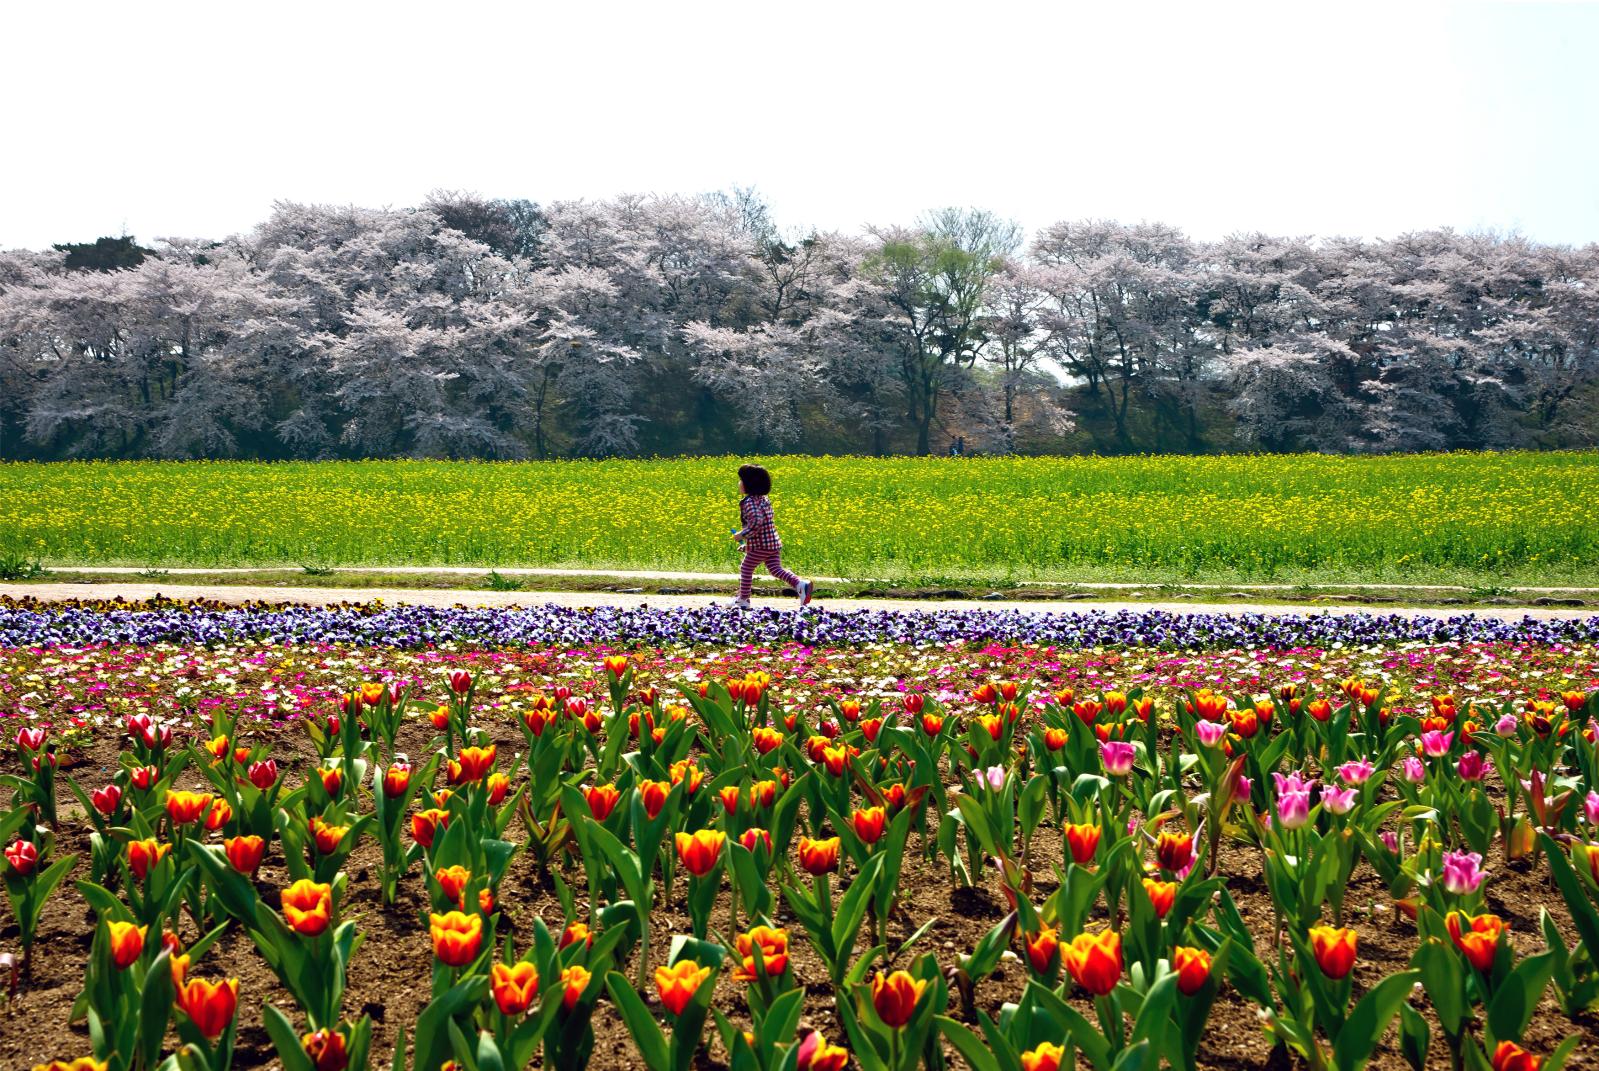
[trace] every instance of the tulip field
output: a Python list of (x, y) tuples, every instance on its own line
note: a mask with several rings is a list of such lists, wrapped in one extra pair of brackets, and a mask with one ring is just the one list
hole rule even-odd
[[(1289, 456), (994, 458), (771, 458), (777, 521), (789, 563), (803, 574), (898, 581), (1114, 579), (1135, 582), (1250, 579), (1599, 585), (1599, 530), (1590, 522), (1599, 491), (1599, 453), (1503, 453), (1394, 456)], [(737, 563), (726, 532), (738, 523), (735, 458), (523, 463), (376, 462), (267, 464), (223, 462), (0, 463), (0, 562), (42, 561), (46, 566), (534, 566), (731, 571)]]
[(1351, 616), (1227, 621), (1215, 615), (905, 615), (809, 625), (777, 611), (491, 613), (9, 603), (0, 601), (0, 869), (11, 914), (0, 936), (0, 1065), (52, 1069), (609, 1069), (1111, 1071), (1266, 1068), (1522, 1071), (1599, 1068), (1599, 626), (1583, 620), (1515, 624)]

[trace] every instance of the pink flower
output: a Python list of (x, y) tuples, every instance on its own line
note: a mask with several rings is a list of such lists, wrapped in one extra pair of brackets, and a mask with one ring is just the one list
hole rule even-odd
[(1132, 770), (1135, 754), (1134, 744), (1122, 741), (1105, 741), (1100, 748), (1103, 765), (1107, 774), (1114, 777), (1125, 776)]
[(1235, 802), (1245, 803), (1250, 799), (1252, 792), (1252, 780), (1245, 776), (1239, 775), (1236, 781), (1233, 798)]
[(1476, 751), (1469, 751), (1462, 755), (1457, 764), (1457, 771), (1462, 780), (1470, 782), (1481, 781), (1492, 768), (1492, 762)]
[(984, 773), (984, 778), (991, 790), (998, 791), (1003, 788), (1006, 778), (1006, 771), (1004, 767), (999, 765), (993, 765)]
[(1225, 737), (1229, 727), (1226, 723), (1201, 720), (1196, 725), (1195, 730), (1199, 741), (1203, 746), (1211, 748), (1218, 747)]
[(42, 748), (46, 738), (46, 733), (44, 729), (35, 727), (26, 727), (18, 730), (15, 740), (16, 745), (23, 750), (37, 751)]
[(1584, 802), (1584, 811), (1587, 822), (1591, 825), (1599, 826), (1599, 791), (1590, 791), (1587, 795)]
[(1425, 766), (1414, 755), (1405, 759), (1401, 765), (1401, 773), (1405, 780), (1414, 784), (1418, 784), (1424, 781), (1426, 776)]
[(1396, 832), (1389, 830), (1384, 830), (1379, 833), (1379, 839), (1383, 844), (1391, 853), (1398, 854), (1400, 849), (1400, 845)]
[(102, 814), (108, 816), (115, 812), (122, 798), (122, 789), (117, 784), (109, 784), (101, 788), (91, 791), (90, 796), (91, 801), (96, 810)]
[(1495, 723), (1495, 733), (1501, 737), (1507, 737), (1515, 735), (1519, 727), (1519, 721), (1514, 713), (1506, 713)]
[(1323, 788), (1321, 798), (1323, 806), (1329, 811), (1335, 814), (1342, 815), (1353, 809), (1357, 796), (1356, 790), (1352, 787), (1338, 788), (1328, 785)]
[(260, 791), (266, 791), (276, 782), (278, 775), (278, 768), (274, 759), (269, 759), (251, 764), (248, 770), (248, 777), (251, 784)]
[(1468, 895), (1477, 892), (1486, 876), (1481, 869), (1482, 854), (1473, 852), (1456, 851), (1444, 853), (1442, 860), (1442, 884), (1447, 891), (1457, 895)]
[(1308, 786), (1302, 790), (1279, 791), (1277, 811), (1277, 822), (1285, 829), (1297, 829), (1308, 823), (1311, 806), (1311, 791)]
[(1345, 763), (1336, 768), (1336, 772), (1346, 785), (1355, 786), (1363, 785), (1369, 780), (1375, 769), (1374, 765), (1368, 760), (1360, 760)]
[(1451, 731), (1432, 730), (1421, 734), (1421, 742), (1424, 754), (1431, 758), (1440, 758), (1446, 756), (1451, 748), (1455, 733)]

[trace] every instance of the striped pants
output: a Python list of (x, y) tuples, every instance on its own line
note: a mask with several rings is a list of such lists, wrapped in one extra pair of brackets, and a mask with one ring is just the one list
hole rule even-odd
[(740, 568), (740, 581), (739, 598), (747, 600), (751, 596), (753, 576), (757, 566), (764, 564), (771, 576), (797, 589), (801, 578), (782, 566), (780, 549), (762, 551), (746, 548)]

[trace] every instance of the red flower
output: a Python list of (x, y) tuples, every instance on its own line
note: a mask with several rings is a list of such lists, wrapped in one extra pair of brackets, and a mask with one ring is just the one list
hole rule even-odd
[(1513, 1042), (1505, 1041), (1499, 1043), (1492, 1057), (1493, 1071), (1538, 1071), (1542, 1062), (1542, 1057), (1534, 1055)]
[(435, 953), (440, 961), (451, 967), (462, 967), (472, 962), (480, 951), (483, 935), (483, 924), (481, 914), (466, 915), (456, 910), (443, 914), (430, 914), (430, 931)]
[(91, 802), (97, 811), (106, 816), (113, 814), (119, 806), (122, 796), (122, 789), (117, 784), (109, 784), (102, 788), (94, 790), (90, 793)]
[(212, 1041), (221, 1035), (234, 1018), (239, 984), (237, 979), (214, 982), (196, 979), (179, 986), (177, 990), (177, 1003), (204, 1037)]
[(893, 1029), (903, 1028), (911, 1019), (922, 994), (929, 983), (925, 980), (916, 980), (905, 970), (897, 970), (886, 977), (878, 971), (871, 984), (871, 997), (874, 1009), (885, 1024)]
[(32, 842), (19, 839), (5, 849), (4, 854), (13, 870), (19, 875), (24, 877), (32, 873), (36, 868), (38, 860), (38, 849)]
[(1101, 836), (1101, 827), (1093, 824), (1077, 824), (1067, 822), (1064, 827), (1064, 834), (1074, 862), (1080, 865), (1086, 865), (1093, 861)]
[(128, 853), (130, 869), (138, 880), (144, 881), (151, 867), (159, 863), (171, 849), (171, 845), (157, 842), (154, 838), (128, 842)]
[(495, 963), (491, 970), (491, 993), (501, 1013), (507, 1016), (517, 1016), (526, 1012), (537, 992), (539, 980), (534, 964), (524, 961), (508, 966), (502, 963)]
[(1099, 997), (1110, 993), (1120, 981), (1123, 967), (1120, 935), (1112, 931), (1106, 931), (1096, 935), (1084, 933), (1074, 938), (1070, 945), (1063, 947), (1063, 958), (1074, 979), (1088, 991)]
[(1041, 929), (1035, 934), (1025, 935), (1024, 940), (1030, 964), (1035, 972), (1041, 975), (1049, 975), (1059, 964), (1059, 954), (1058, 929), (1046, 927)]
[(620, 793), (613, 784), (607, 783), (586, 788), (584, 791), (586, 800), (590, 808), (592, 817), (597, 821), (605, 821), (614, 810), (621, 797)]
[(885, 828), (886, 814), (884, 807), (877, 806), (863, 809), (856, 809), (851, 816), (851, 824), (858, 838), (867, 845), (873, 845), (882, 837)]
[(1194, 995), (1208, 982), (1211, 966), (1211, 959), (1208, 953), (1198, 948), (1179, 946), (1174, 951), (1172, 966), (1178, 977), (1178, 989), (1185, 995)]
[(266, 844), (262, 837), (252, 835), (227, 838), (224, 842), (225, 853), (230, 863), (236, 871), (247, 876), (254, 876), (262, 861)]
[(1346, 977), (1355, 963), (1357, 951), (1357, 935), (1353, 929), (1332, 927), (1323, 925), (1310, 928), (1309, 934), (1313, 955), (1319, 967), (1327, 977), (1336, 980)]
[(723, 832), (705, 829), (693, 833), (677, 832), (675, 840), (677, 852), (685, 868), (698, 877), (704, 877), (714, 869), (720, 858), (727, 837)]
[(807, 873), (818, 876), (837, 870), (840, 846), (840, 841), (838, 837), (815, 840), (802, 835), (797, 843), (801, 866)]
[(1486, 972), (1492, 969), (1502, 934), (1508, 927), (1499, 917), (1489, 914), (1473, 916), (1460, 911), (1450, 911), (1446, 917), (1446, 926), (1454, 942), (1471, 965), (1479, 971)]

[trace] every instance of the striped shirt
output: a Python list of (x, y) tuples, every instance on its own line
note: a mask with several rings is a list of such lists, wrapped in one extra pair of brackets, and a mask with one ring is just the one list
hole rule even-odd
[(775, 527), (773, 508), (767, 496), (745, 496), (740, 503), (740, 514), (746, 541), (745, 545), (748, 550), (756, 552), (769, 552), (781, 549), (782, 544)]

